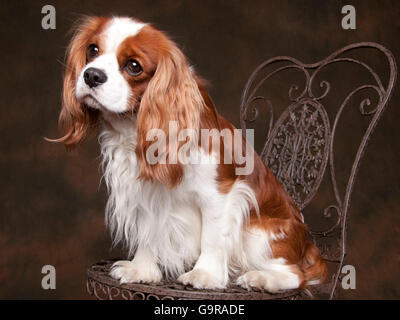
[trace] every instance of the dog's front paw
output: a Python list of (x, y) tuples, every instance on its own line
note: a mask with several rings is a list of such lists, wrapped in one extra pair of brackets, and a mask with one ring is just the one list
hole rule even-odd
[(194, 269), (190, 271), (179, 276), (178, 281), (186, 285), (190, 285), (195, 288), (202, 289), (222, 289), (226, 287), (226, 284), (211, 273), (203, 269)]
[(120, 281), (121, 284), (126, 283), (159, 283), (162, 279), (162, 275), (157, 265), (147, 264), (141, 264), (140, 262), (132, 261), (128, 261), (122, 260), (114, 263), (111, 269), (110, 274), (112, 277)]

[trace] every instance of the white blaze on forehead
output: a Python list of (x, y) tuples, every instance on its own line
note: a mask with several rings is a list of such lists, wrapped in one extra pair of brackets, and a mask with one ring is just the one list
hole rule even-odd
[(107, 53), (116, 52), (120, 44), (127, 38), (135, 35), (139, 33), (142, 28), (147, 24), (138, 22), (130, 18), (124, 17), (114, 17), (109, 23), (108, 27), (104, 31), (104, 35), (105, 39), (104, 44), (105, 46), (104, 51)]

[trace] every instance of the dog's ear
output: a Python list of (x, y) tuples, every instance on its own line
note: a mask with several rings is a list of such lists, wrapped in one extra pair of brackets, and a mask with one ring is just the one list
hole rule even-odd
[[(138, 113), (137, 121), (138, 141), (136, 149), (136, 153), (140, 164), (140, 173), (139, 178), (151, 180), (155, 180), (170, 187), (176, 186), (181, 180), (183, 176), (183, 168), (181, 163), (173, 163), (171, 158), (170, 129), (169, 124), (173, 121), (173, 126), (178, 132), (183, 129), (192, 129), (194, 133), (199, 131), (201, 110), (204, 108), (204, 101), (200, 92), (193, 73), (189, 66), (186, 58), (179, 48), (162, 34), (162, 43), (156, 70), (143, 95)], [(164, 132), (166, 139), (165, 159), (166, 163), (162, 164), (158, 163), (154, 164), (150, 164), (147, 160), (146, 153), (150, 145), (155, 142), (146, 140), (147, 133), (153, 129), (160, 129)]]
[(76, 83), (79, 76), (86, 63), (86, 51), (88, 44), (88, 40), (90, 36), (98, 27), (100, 22), (99, 18), (89, 17), (85, 17), (78, 24), (67, 50), (66, 57), (66, 66), (63, 83), (62, 102), (62, 108), (59, 117), (59, 129), (63, 136), (61, 138), (49, 141), (64, 143), (67, 149), (72, 149), (87, 136), (88, 133), (97, 125), (99, 116), (98, 110), (89, 109), (78, 101), (75, 94)]

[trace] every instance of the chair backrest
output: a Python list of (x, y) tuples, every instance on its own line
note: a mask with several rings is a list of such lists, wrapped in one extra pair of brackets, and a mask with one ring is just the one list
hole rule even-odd
[[(397, 70), (395, 60), (391, 52), (377, 43), (363, 42), (349, 45), (333, 53), (323, 60), (312, 64), (305, 64), (291, 57), (281, 56), (267, 60), (257, 67), (250, 77), (243, 92), (240, 109), (241, 126), (244, 131), (258, 118), (260, 103), (269, 118), (265, 142), (260, 153), (261, 157), (278, 178), (304, 215), (305, 222), (309, 224), (310, 218), (305, 212), (320, 192), (325, 193), (312, 208), (318, 211), (322, 217), (330, 218), (331, 223), (321, 230), (309, 229), (310, 236), (319, 247), (323, 256), (326, 260), (337, 264), (332, 280), (330, 291), (330, 298), (334, 297), (340, 277), (346, 250), (346, 235), (348, 212), (359, 165), (369, 139), (379, 119), (386, 107), (396, 80)], [(360, 113), (367, 122), (355, 149), (355, 157), (351, 159), (350, 174), (345, 178), (343, 192), (339, 188), (338, 183), (335, 156), (336, 147), (334, 143), (338, 126), (343, 120), (344, 111), (352, 107), (357, 97), (362, 101), (357, 104)], [(291, 85), (286, 97), (279, 96), (279, 103), (285, 106), (279, 117), (275, 116), (275, 109), (270, 96), (260, 92), (272, 79), (290, 70), (300, 72), (303, 78), (303, 86)], [(370, 65), (352, 56), (360, 52), (370, 51), (367, 47), (385, 59), (385, 63), (389, 68), (380, 68), (389, 72), (385, 83), (378, 74)], [(340, 64), (347, 66), (339, 76), (345, 85), (340, 99), (338, 92), (334, 92), (329, 76), (329, 70), (339, 68)], [(354, 77), (357, 68), (364, 69), (364, 74), (355, 75), (364, 83), (350, 86), (346, 83), (352, 77), (345, 72), (351, 72)], [(333, 95), (334, 105), (329, 106), (325, 101)], [(370, 93), (374, 91), (376, 103), (372, 105)], [(333, 194), (329, 201), (325, 194), (329, 188)], [(353, 121), (357, 115), (352, 115), (351, 120), (352, 125), (357, 125), (358, 121)], [(328, 188), (321, 188), (322, 180), (327, 181)], [(315, 84), (319, 84), (318, 94), (314, 92)], [(278, 87), (286, 87), (287, 83), (278, 83)], [(336, 216), (332, 220), (332, 212)], [(328, 238), (333, 241), (323, 241)]]

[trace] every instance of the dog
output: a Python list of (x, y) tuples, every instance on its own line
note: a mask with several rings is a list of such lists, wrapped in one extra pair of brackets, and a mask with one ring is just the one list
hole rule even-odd
[[(257, 288), (273, 293), (284, 290), (302, 288), (326, 281), (327, 267), (315, 245), (307, 239), (307, 229), (301, 213), (275, 176), (251, 148), (245, 138), (234, 136), (232, 144), (221, 137), (217, 138), (218, 147), (210, 146), (208, 138), (200, 139), (200, 132), (208, 130), (233, 134), (237, 129), (218, 113), (206, 89), (205, 81), (200, 78), (176, 44), (164, 33), (152, 25), (129, 17), (88, 17), (79, 23), (67, 50), (61, 109), (59, 120), (62, 137), (53, 141), (62, 142), (68, 150), (73, 149), (99, 126), (101, 131), (99, 138), (105, 181), (109, 194), (106, 210), (106, 221), (116, 243), (125, 243), (130, 260), (116, 261), (109, 273), (122, 283), (158, 283), (164, 279), (174, 280), (201, 289), (223, 289), (232, 281), (246, 289)], [(183, 160), (171, 148), (174, 143), (176, 150), (186, 145)], [(236, 159), (243, 155), (243, 148), (251, 154), (244, 163)], [(191, 134), (179, 140), (175, 137), (185, 130), (191, 130)], [(249, 172), (241, 172), (252, 159)], [(155, 131), (164, 133), (164, 137), (151, 135)], [(221, 163), (222, 154), (227, 155), (228, 161)], [(157, 161), (149, 161), (150, 150)], [(154, 145), (162, 142), (164, 146), (157, 149)]]

